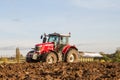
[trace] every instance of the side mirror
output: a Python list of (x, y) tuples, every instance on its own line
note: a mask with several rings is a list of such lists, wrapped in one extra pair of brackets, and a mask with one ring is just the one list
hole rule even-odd
[(43, 36), (43, 35), (41, 35), (40, 37), (42, 40)]
[(47, 39), (46, 36), (44, 36), (43, 41), (43, 43), (45, 43)]

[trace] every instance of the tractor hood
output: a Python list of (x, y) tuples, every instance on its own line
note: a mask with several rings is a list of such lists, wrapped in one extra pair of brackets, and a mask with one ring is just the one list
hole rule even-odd
[(43, 43), (37, 44), (35, 45), (41, 47), (46, 46), (53, 46), (54, 43), (50, 42), (46, 43)]
[(50, 42), (46, 43), (36, 44), (35, 46), (35, 50), (39, 51), (40, 52), (47, 52), (51, 50), (54, 50), (54, 43)]

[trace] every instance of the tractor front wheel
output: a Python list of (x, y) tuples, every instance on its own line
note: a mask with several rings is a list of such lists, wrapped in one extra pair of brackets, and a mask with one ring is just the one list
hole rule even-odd
[(29, 51), (26, 56), (26, 62), (29, 62), (30, 63), (35, 61), (33, 60), (31, 55), (35, 54), (34, 53), (34, 51)]
[(70, 49), (66, 55), (66, 62), (78, 62), (78, 51), (75, 49)]

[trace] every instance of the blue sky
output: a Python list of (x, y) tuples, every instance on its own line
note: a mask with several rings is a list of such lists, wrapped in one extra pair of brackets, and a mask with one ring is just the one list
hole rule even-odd
[(72, 36), (71, 39), (71, 43), (72, 43), (76, 44), (79, 48), (80, 50), (97, 52), (102, 51), (110, 53), (115, 51), (116, 47), (120, 47), (120, 0), (1, 0), (0, 3), (0, 48), (5, 47), (11, 46), (28, 47), (33, 47), (34, 45), (35, 44), (40, 42), (40, 35), (44, 33), (44, 32), (48, 33), (57, 32), (62, 33), (66, 33), (64, 34), (71, 32)]

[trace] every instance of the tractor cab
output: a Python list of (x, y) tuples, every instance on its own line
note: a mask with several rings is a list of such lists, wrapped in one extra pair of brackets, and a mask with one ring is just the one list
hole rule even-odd
[(52, 33), (54, 34), (50, 34), (48, 35), (49, 39), (48, 37), (48, 42), (54, 42), (60, 44), (68, 44), (68, 37), (69, 39), (70, 35), (63, 35), (56, 33)]
[(57, 33), (54, 33), (46, 35), (44, 33), (43, 43), (49, 42), (47, 43), (53, 43), (54, 45), (54, 47), (56, 50), (57, 51), (61, 50), (65, 45), (69, 43), (70, 32), (68, 35), (64, 35)]

